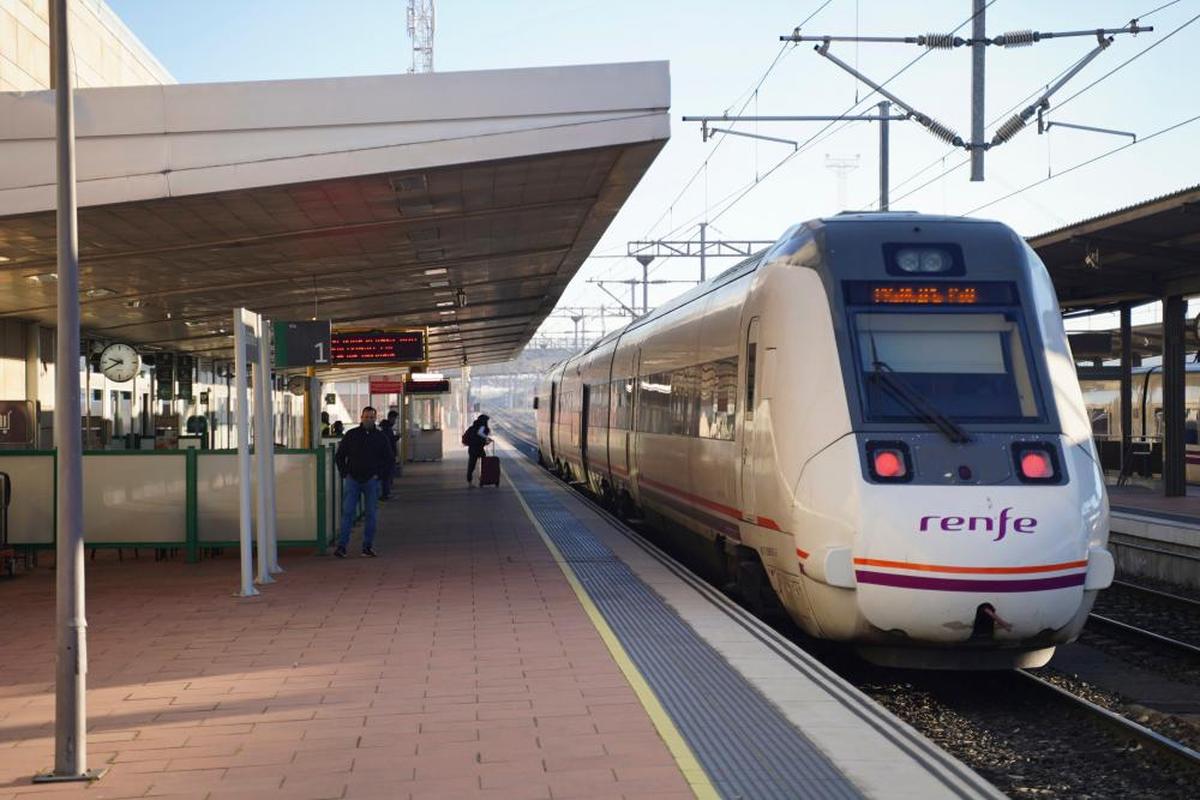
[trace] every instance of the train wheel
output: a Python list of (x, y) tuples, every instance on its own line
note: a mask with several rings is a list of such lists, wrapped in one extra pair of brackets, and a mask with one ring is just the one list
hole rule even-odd
[(749, 548), (739, 546), (735, 558), (735, 581), (739, 599), (751, 612), (760, 617), (772, 617), (782, 611), (782, 606), (776, 596), (757, 552)]
[(632, 520), (636, 515), (636, 509), (629, 494), (625, 491), (621, 491), (618, 496), (615, 503), (617, 516), (624, 521)]

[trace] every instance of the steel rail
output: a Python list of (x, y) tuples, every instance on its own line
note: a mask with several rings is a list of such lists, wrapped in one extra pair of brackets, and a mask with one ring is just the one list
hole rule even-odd
[(1200, 609), (1200, 600), (1194, 599), (1125, 581), (1113, 581), (1113, 586), (1131, 590), (1152, 596), (1164, 599), (1184, 605)]
[(1200, 770), (1200, 753), (1166, 736), (1054, 684), (1023, 669), (1015, 672), (1033, 685), (1082, 710), (1089, 716), (1124, 736), (1131, 738), (1148, 745), (1157, 751), (1194, 769)]
[(1100, 626), (1114, 629), (1125, 635), (1153, 642), (1192, 656), (1200, 657), (1200, 647), (1186, 642), (1169, 637), (1102, 615), (1091, 613), (1088, 618), (1091, 623), (1100, 623)]

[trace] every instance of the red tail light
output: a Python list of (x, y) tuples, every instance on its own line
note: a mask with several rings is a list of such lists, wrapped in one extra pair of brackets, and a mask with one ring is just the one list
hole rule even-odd
[(1050, 456), (1045, 452), (1037, 450), (1028, 450), (1020, 456), (1020, 467), (1022, 476), (1028, 479), (1039, 480), (1051, 479), (1055, 477), (1055, 471)]
[(873, 452), (873, 465), (875, 474), (881, 478), (890, 479), (903, 478), (907, 472), (903, 454), (896, 450), (886, 449), (880, 449)]

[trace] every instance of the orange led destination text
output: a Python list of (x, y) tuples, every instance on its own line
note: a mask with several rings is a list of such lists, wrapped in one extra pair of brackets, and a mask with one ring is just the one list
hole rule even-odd
[(898, 286), (878, 286), (872, 288), (872, 302), (886, 304), (976, 304), (978, 295), (976, 287), (943, 286), (896, 285)]

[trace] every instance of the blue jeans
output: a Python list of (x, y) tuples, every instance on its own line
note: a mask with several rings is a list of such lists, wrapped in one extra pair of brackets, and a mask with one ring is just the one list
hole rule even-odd
[(360, 496), (363, 497), (365, 521), (363, 535), (363, 549), (372, 548), (376, 530), (376, 511), (379, 492), (379, 479), (374, 477), (365, 482), (360, 482), (351, 477), (345, 477), (344, 482), (343, 503), (338, 547), (344, 549), (348, 546), (350, 534), (356, 514)]

